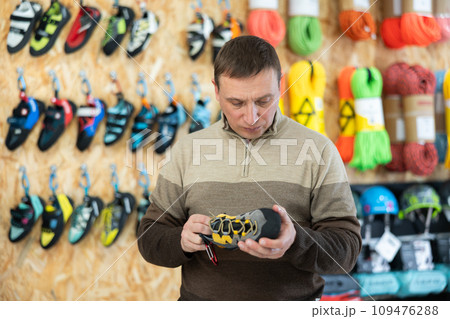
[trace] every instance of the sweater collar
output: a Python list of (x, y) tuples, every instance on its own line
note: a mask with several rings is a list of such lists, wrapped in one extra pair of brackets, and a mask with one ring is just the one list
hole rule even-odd
[[(267, 137), (271, 136), (276, 135), (280, 128), (283, 116), (279, 108), (277, 108), (272, 125), (264, 132), (260, 138), (263, 137)], [(223, 130), (239, 137), (240, 137), (230, 126), (226, 117), (222, 111), (221, 112), (221, 118), (222, 126)]]

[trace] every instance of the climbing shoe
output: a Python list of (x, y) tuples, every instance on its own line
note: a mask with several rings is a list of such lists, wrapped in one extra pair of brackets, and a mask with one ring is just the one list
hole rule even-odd
[(189, 25), (187, 29), (188, 35), (187, 40), (189, 48), (189, 55), (192, 60), (196, 60), (201, 54), (205, 50), (205, 45), (211, 34), (214, 29), (214, 21), (208, 16), (199, 12), (196, 12), (195, 20)]
[(101, 14), (99, 10), (95, 8), (87, 6), (82, 6), (74, 22), (66, 40), (65, 44), (64, 49), (66, 53), (72, 53), (78, 50), (84, 46), (90, 38), (94, 30), (101, 18)]
[(104, 224), (104, 228), (101, 235), (101, 241), (104, 246), (109, 246), (114, 243), (120, 234), (122, 229), (125, 225), (127, 219), (133, 210), (136, 202), (134, 196), (129, 193), (116, 192), (114, 201), (107, 205), (102, 211), (102, 219)]
[(159, 27), (159, 20), (153, 12), (145, 10), (142, 18), (134, 21), (131, 31), (131, 37), (127, 47), (127, 52), (129, 56), (133, 57), (137, 55), (144, 50), (145, 50), (149, 43), (152, 36), (157, 30)]
[(117, 48), (120, 44), (123, 39), (128, 28), (132, 22), (135, 16), (134, 12), (131, 8), (122, 6), (118, 6), (117, 10), (119, 10), (115, 16), (110, 17), (109, 22), (105, 36), (104, 41), (103, 39), (102, 44), (103, 52), (108, 56), (112, 54)]
[(62, 29), (70, 19), (71, 15), (67, 8), (60, 4), (58, 0), (53, 0), (50, 7), (44, 15), (41, 20), (37, 30), (34, 37), (31, 41), (30, 48), (30, 54), (33, 56), (39, 56), (44, 54), (50, 50), (54, 44), (58, 36)]
[(193, 117), (192, 115), (193, 119), (189, 128), (189, 133), (192, 133), (202, 129), (210, 126), (211, 112), (210, 110), (206, 108), (206, 104), (204, 100), (198, 100), (196, 107), (194, 108)]
[(99, 125), (103, 119), (105, 115), (105, 111), (106, 105), (102, 100), (95, 98), (88, 98), (88, 102), (86, 106), (82, 106), (77, 110), (77, 114), (79, 122), (79, 129), (77, 141), (76, 145), (79, 150), (83, 151), (88, 148), (92, 141)]
[(131, 142), (130, 147), (133, 152), (145, 145), (147, 139), (150, 135), (156, 122), (159, 112), (155, 105), (143, 105), (141, 110), (134, 120), (134, 124), (132, 128), (131, 137)]
[(28, 42), (30, 40), (33, 29), (34, 30), (35, 26), (42, 15), (43, 10), (41, 5), (37, 3), (28, 1), (22, 1), (16, 8), (10, 17), (10, 27), (9, 32), (7, 38), (7, 49), (9, 53), (15, 53), (22, 49)]
[(124, 99), (120, 99), (117, 105), (107, 110), (107, 118), (106, 129), (105, 133), (104, 140), (105, 145), (111, 145), (119, 140), (122, 136), (131, 117), (134, 110), (134, 106), (130, 103)]
[(59, 239), (63, 233), (64, 227), (68, 220), (72, 214), (73, 210), (73, 200), (67, 196), (63, 194), (58, 194), (60, 195), (50, 197), (50, 204), (46, 205), (45, 209), (42, 215), (43, 219), (40, 242), (41, 246), (45, 249), (52, 247)]
[(85, 196), (82, 204), (76, 208), (74, 212), (72, 217), (71, 224), (68, 237), (71, 244), (75, 244), (82, 240), (86, 235), (89, 231), (102, 210), (104, 206), (103, 202), (100, 198), (96, 197), (89, 196)]
[(243, 31), (243, 25), (237, 20), (231, 17), (232, 16), (228, 13), (223, 24), (216, 27), (212, 34), (213, 56), (213, 63), (216, 58), (218, 53), (225, 43), (234, 38), (238, 37)]
[(280, 215), (271, 209), (265, 208), (255, 210), (236, 216), (231, 216), (224, 214), (220, 214), (210, 220), (210, 228), (212, 232), (212, 235), (199, 234), (205, 242), (205, 244), (212, 243), (222, 248), (233, 249), (238, 248), (238, 242), (250, 239), (257, 241), (263, 237), (274, 239), (278, 237), (281, 226), (281, 220)]
[(158, 119), (159, 129), (159, 134), (156, 141), (155, 146), (155, 153), (161, 154), (165, 152), (167, 148), (171, 145), (175, 139), (178, 127), (182, 125), (186, 120), (186, 114), (182, 106), (178, 104), (173, 100), (172, 103), (166, 108), (165, 112), (160, 115)]
[(43, 211), (45, 203), (43, 199), (38, 196), (35, 195), (31, 196), (27, 196), (23, 197), (21, 202), (18, 206), (11, 210), (11, 224), (9, 232), (9, 240), (12, 242), (17, 242), (27, 236)]
[(151, 203), (148, 198), (149, 197), (143, 197), (140, 201), (138, 206), (137, 209), (138, 214), (136, 228), (136, 235), (137, 237), (139, 227), (143, 216), (144, 216)]
[(41, 151), (44, 151), (50, 148), (58, 139), (62, 134), (71, 121), (73, 117), (76, 112), (76, 105), (72, 102), (66, 99), (62, 99), (52, 98), (52, 102), (55, 106), (49, 106), (46, 111), (42, 130), (40, 134), (38, 142), (38, 146)]
[(5, 143), (7, 148), (12, 151), (24, 143), (32, 129), (37, 122), (41, 114), (43, 114), (45, 110), (45, 104), (41, 101), (35, 99), (31, 97), (27, 97), (24, 92), (21, 92), (20, 97), (21, 101), (17, 107), (13, 111), (13, 115), (6, 120), (10, 125)]

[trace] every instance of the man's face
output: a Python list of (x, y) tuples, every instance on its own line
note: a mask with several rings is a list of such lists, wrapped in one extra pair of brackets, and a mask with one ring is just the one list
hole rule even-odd
[(280, 91), (276, 71), (273, 69), (265, 69), (255, 76), (247, 78), (230, 78), (224, 75), (220, 76), (219, 81), (220, 91), (214, 81), (216, 98), (220, 105), (222, 110), (226, 117), (231, 128), (239, 135), (243, 138), (250, 139), (255, 139), (260, 137), (272, 124), (278, 105), (280, 95)]

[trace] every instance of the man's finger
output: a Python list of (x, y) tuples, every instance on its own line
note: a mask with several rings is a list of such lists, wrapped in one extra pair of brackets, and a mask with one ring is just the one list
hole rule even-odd
[(273, 205), (273, 210), (280, 214), (281, 219), (281, 223), (291, 223), (290, 218), (287, 213), (283, 206), (277, 205)]

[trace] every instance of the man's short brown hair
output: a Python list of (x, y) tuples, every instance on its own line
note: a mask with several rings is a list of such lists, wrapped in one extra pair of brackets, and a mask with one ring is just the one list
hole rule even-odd
[(273, 46), (266, 41), (256, 36), (239, 36), (227, 42), (222, 48), (215, 59), (214, 66), (214, 79), (217, 86), (219, 89), (219, 77), (222, 75), (232, 78), (245, 78), (254, 76), (263, 70), (272, 68), (277, 72), (279, 85), (281, 77), (281, 67), (279, 59)]

